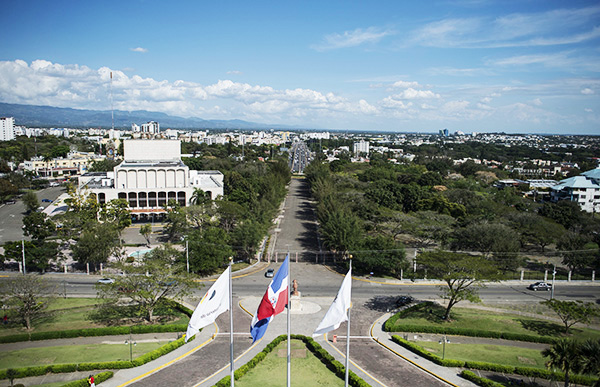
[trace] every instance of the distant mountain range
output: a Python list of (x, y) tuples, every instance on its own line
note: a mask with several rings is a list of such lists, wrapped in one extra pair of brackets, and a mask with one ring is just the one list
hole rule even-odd
[[(43, 106), (0, 103), (0, 117), (15, 117), (15, 125), (22, 125), (32, 127), (69, 127), (73, 128), (82, 127), (101, 127), (108, 128), (112, 127), (111, 116), (111, 111), (104, 111)], [(206, 120), (199, 118), (186, 118), (174, 116), (163, 113), (140, 110), (136, 111), (128, 111), (114, 110), (114, 126), (119, 129), (130, 128), (132, 123), (140, 125), (149, 121), (157, 121), (163, 129), (171, 128), (179, 129), (291, 129), (291, 127), (283, 125), (272, 125), (249, 122), (241, 120)]]

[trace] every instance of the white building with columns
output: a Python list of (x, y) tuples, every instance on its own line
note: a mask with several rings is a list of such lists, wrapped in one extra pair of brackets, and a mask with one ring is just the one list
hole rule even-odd
[(182, 207), (190, 205), (194, 191), (199, 188), (210, 195), (211, 200), (223, 195), (223, 174), (218, 171), (203, 171), (191, 170), (181, 161), (181, 144), (179, 140), (124, 140), (124, 161), (115, 167), (112, 172), (97, 172), (86, 174), (80, 177), (78, 186), (80, 193), (89, 192), (96, 195), (98, 201), (102, 204), (118, 198), (127, 200), (132, 215), (137, 218), (144, 219), (160, 216), (165, 213), (164, 206), (171, 200), (178, 202)]

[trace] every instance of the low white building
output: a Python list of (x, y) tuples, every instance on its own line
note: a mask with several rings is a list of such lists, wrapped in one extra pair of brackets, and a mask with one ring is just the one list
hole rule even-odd
[(581, 175), (562, 180), (557, 184), (552, 187), (551, 200), (555, 202), (562, 200), (576, 201), (582, 210), (588, 212), (600, 212), (600, 167), (597, 168), (583, 173)]
[(181, 145), (180, 140), (124, 140), (124, 161), (114, 168), (113, 172), (104, 172), (90, 173), (80, 177), (78, 186), (81, 193), (87, 191), (96, 195), (100, 204), (105, 203), (117, 198), (127, 200), (132, 216), (143, 219), (166, 213), (164, 207), (171, 199), (177, 202), (182, 206), (189, 206), (194, 192), (198, 188), (210, 195), (211, 200), (223, 195), (223, 174), (218, 171), (203, 171), (191, 170), (181, 161)]

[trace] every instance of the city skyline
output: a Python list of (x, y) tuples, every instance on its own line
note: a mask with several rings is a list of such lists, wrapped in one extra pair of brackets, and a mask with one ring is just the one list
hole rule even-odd
[(150, 110), (177, 116), (221, 120), (239, 119), (254, 122), (320, 129), (414, 132), (436, 132), (443, 127), (453, 131), (523, 133), (600, 134), (600, 6), (591, 1), (502, 1), (456, 0), (409, 4), (382, 1), (366, 4), (351, 2), (284, 4), (278, 2), (209, 4), (182, 1), (170, 6), (154, 1), (118, 2), (28, 1), (5, 3), (5, 38), (0, 41), (0, 102), (100, 110), (111, 109), (111, 86), (115, 110)]

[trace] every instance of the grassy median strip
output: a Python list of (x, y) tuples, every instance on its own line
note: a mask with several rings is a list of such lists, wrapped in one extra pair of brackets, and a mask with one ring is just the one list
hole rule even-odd
[[(344, 382), (333, 373), (313, 354), (308, 350), (303, 342), (299, 340), (292, 340), (291, 345), (292, 365), (291, 370), (292, 386), (304, 386), (308, 385), (329, 386), (343, 386)], [(287, 376), (287, 341), (282, 341), (275, 347), (273, 351), (266, 356), (257, 367), (251, 370), (236, 382), (236, 385), (241, 387), (248, 386), (276, 387), (285, 385)]]
[[(482, 358), (491, 363), (514, 366), (515, 367), (531, 367), (545, 369), (545, 360), (538, 349), (519, 348), (510, 346), (483, 344), (457, 344), (447, 343), (445, 346), (445, 359), (451, 359), (465, 361), (480, 361)], [(427, 341), (410, 341), (429, 352), (440, 357), (444, 355), (443, 345), (437, 342)]]
[[(513, 340), (551, 343), (557, 337), (563, 336), (564, 327), (556, 322), (528, 317), (520, 316), (515, 314), (494, 312), (476, 309), (454, 307), (452, 311), (450, 321), (444, 321), (442, 317), (446, 307), (430, 302), (425, 302), (399, 312), (385, 322), (385, 330), (389, 332), (413, 332), (444, 333), (468, 336), (502, 338)], [(600, 331), (576, 326), (571, 329), (576, 339), (600, 338)]]
[[(121, 361), (130, 361), (130, 346), (122, 344), (100, 344), (59, 346), (30, 348), (11, 351), (4, 351), (0, 353), (0, 369), (44, 365), (90, 362)], [(138, 343), (132, 347), (133, 358), (135, 358), (160, 347), (168, 341), (161, 341), (163, 342)]]

